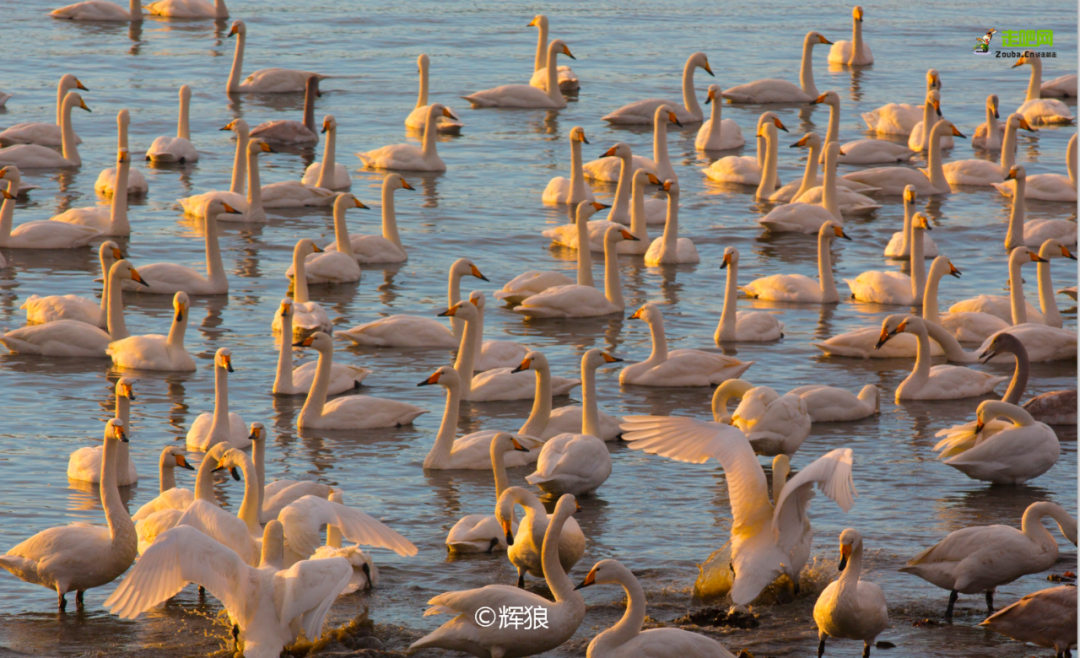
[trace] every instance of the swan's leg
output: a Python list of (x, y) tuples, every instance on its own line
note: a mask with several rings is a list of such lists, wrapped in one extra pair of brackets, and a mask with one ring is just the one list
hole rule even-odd
[(953, 612), (954, 606), (958, 598), (958, 593), (956, 590), (952, 590), (950, 593), (949, 603), (945, 615), (945, 620), (948, 624), (952, 622)]
[(827, 635), (823, 632), (819, 632), (819, 642), (817, 654), (817, 658), (820, 658), (824, 655)]
[(493, 537), (489, 543), (489, 547), (486, 552), (488, 554), (492, 554), (495, 548), (499, 545), (499, 541), (498, 537)]
[(82, 608), (84, 605), (84, 590), (78, 590), (76, 594), (76, 604), (77, 608)]
[(58, 605), (60, 612), (65, 612), (66, 608), (66, 600), (64, 591), (58, 585), (57, 589), (58, 599)]
[(864, 643), (864, 650), (862, 654), (863, 658), (869, 658), (871, 649), (871, 643), (868, 641)]
[(524, 580), (525, 568), (523, 567), (518, 567), (518, 578), (517, 587), (524, 589), (525, 585), (525, 578)]
[(994, 590), (990, 589), (985, 592), (985, 597), (988, 611), (988, 615), (992, 615), (994, 612), (993, 598), (994, 594)]
[(240, 631), (238, 624), (234, 624), (231, 632), (234, 642), (234, 648), (236, 653), (240, 653), (239, 637)]
[(201, 585), (198, 587), (198, 591), (200, 598), (205, 598), (205, 594), (206, 594), (205, 588)]

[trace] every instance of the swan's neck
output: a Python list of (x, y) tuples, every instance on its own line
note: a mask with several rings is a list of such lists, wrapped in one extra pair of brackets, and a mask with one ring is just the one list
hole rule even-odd
[(644, 183), (639, 184), (635, 181), (632, 188), (632, 199), (630, 216), (631, 220), (630, 225), (630, 231), (636, 237), (647, 247), (650, 243), (647, 226), (647, 219), (645, 210), (644, 187)]
[(266, 436), (265, 434), (258, 439), (252, 442), (252, 459), (254, 463), (256, 481), (257, 485), (258, 504), (256, 509), (260, 515), (263, 509), (265, 482), (265, 444)]
[(918, 228), (913, 230), (912, 237), (912, 246), (910, 256), (910, 263), (913, 301), (915, 305), (923, 304), (926, 285), (926, 273), (924, 255), (924, 239), (925, 229)]
[(552, 409), (552, 388), (550, 368), (545, 366), (535, 368), (536, 386), (532, 410), (526, 422), (520, 429), (518, 433), (526, 436), (539, 437), (549, 422)]
[(627, 577), (622, 577), (619, 581), (627, 594), (628, 604), (624, 615), (615, 625), (596, 636), (592, 642), (590, 648), (595, 655), (607, 655), (608, 650), (613, 652), (619, 647), (634, 639), (640, 632), (646, 617), (646, 601), (643, 589), (631, 573)]
[(1032, 70), (1027, 91), (1026, 101), (1039, 100), (1041, 97), (1041, 84), (1042, 64), (1040, 58), (1034, 57), (1028, 60)]
[(1077, 189), (1077, 169), (1078, 147), (1078, 141), (1075, 137), (1070, 140), (1067, 148), (1066, 159), (1067, 170), (1069, 178), (1074, 189)]
[[(621, 282), (618, 263), (617, 242), (612, 239), (605, 239), (604, 249), (605, 255), (605, 295), (612, 306), (620, 310), (625, 307), (621, 286)], [(669, 198), (669, 204), (672, 203)]]
[(223, 19), (228, 17), (228, 10), (224, 1), (225, 0), (215, 0), (214, 4), (216, 13), (216, 17)]
[(309, 302), (309, 293), (306, 275), (306, 263), (304, 255), (301, 254), (299, 250), (294, 250), (293, 263), (293, 293), (294, 304), (305, 304)]
[(964, 350), (954, 336), (947, 330), (939, 324), (931, 322), (924, 322), (928, 337), (940, 345), (946, 356), (949, 361), (962, 362), (974, 362), (977, 358), (977, 353)]
[(213, 472), (218, 466), (217, 461), (206, 455), (200, 464), (196, 477), (195, 489), (194, 496), (196, 500), (202, 500), (213, 503), (217, 505), (214, 493), (214, 479)]
[(292, 324), (292, 313), (282, 316), (281, 322), (281, 345), (279, 353), (276, 376), (273, 388), (275, 392), (290, 394), (294, 393), (293, 378)]
[(995, 113), (992, 107), (988, 104), (986, 109), (987, 140), (989, 141), (997, 132), (1000, 128), (998, 120), (995, 116)]
[(438, 115), (436, 106), (433, 106), (428, 109), (427, 120), (423, 134), (422, 149), (425, 158), (437, 157), (437, 151), (436, 142)]
[(861, 545), (854, 549), (849, 557), (846, 567), (837, 581), (838, 589), (837, 599), (842, 599), (853, 598), (857, 597), (857, 591), (859, 580), (861, 573), (861, 565), (863, 554), (863, 549)]
[(630, 206), (632, 186), (632, 156), (625, 156), (622, 160), (615, 198), (610, 213), (611, 218), (625, 217), (630, 214)]
[(496, 495), (496, 501), (509, 486), (508, 476), (506, 471), (505, 458), (505, 451), (497, 449), (495, 440), (492, 440), (490, 455), (494, 476)]
[(538, 39), (534, 62), (534, 72), (545, 68), (548, 45), (548, 26), (545, 21), (541, 21), (538, 26)]
[(136, 552), (137, 539), (133, 521), (125, 508), (118, 489), (116, 468), (119, 455), (116, 444), (120, 441), (113, 439), (106, 439), (103, 448), (102, 469), (100, 479), (100, 496), (110, 531), (112, 551), (125, 555), (130, 552), (132, 560)]
[(586, 200), (585, 180), (584, 180), (582, 156), (582, 143), (577, 140), (571, 140), (571, 173), (570, 177), (571, 193), (572, 200), (582, 201)]
[(188, 321), (188, 313), (190, 313), (190, 307), (183, 312), (183, 320), (178, 320), (174, 311), (172, 324), (168, 335), (166, 344), (170, 348), (184, 350), (184, 343)]
[(1040, 502), (1031, 505), (1025, 511), (1022, 518), (1022, 533), (1031, 540), (1056, 555), (1058, 550), (1057, 542), (1042, 523), (1043, 517), (1049, 517), (1055, 520), (1064, 535), (1071, 541), (1075, 541), (1077, 536), (1077, 522), (1060, 507), (1054, 503)]
[(227, 83), (227, 92), (231, 93), (240, 91), (240, 84), (242, 77), (242, 72), (246, 35), (242, 32), (236, 34), (237, 41), (231, 71)]
[(175, 480), (175, 457), (170, 453), (165, 452), (162, 456), (159, 465), (159, 493), (162, 494), (176, 487)]
[(238, 514), (239, 518), (244, 521), (251, 535), (261, 536), (262, 529), (259, 523), (259, 506), (260, 502), (259, 481), (259, 476), (250, 458), (244, 455), (241, 461), (240, 466), (244, 480), (244, 494)]
[[(332, 127), (327, 130), (323, 158), (319, 177), (315, 186), (327, 189), (333, 189), (334, 185), (336, 169), (336, 127)], [(425, 134), (425, 143), (426, 141), (426, 132)]]
[(667, 118), (662, 116), (656, 116), (654, 123), (654, 162), (656, 166), (656, 173), (660, 176), (667, 176), (664, 172), (673, 171), (670, 160), (669, 155), (667, 136)]
[(228, 397), (227, 370), (223, 367), (215, 365), (215, 405), (210, 433), (211, 437), (231, 437), (231, 426)]
[(581, 433), (601, 438), (596, 390), (596, 368), (582, 367), (582, 405), (583, 409)]
[(801, 185), (792, 198), (793, 201), (810, 189), (817, 186), (818, 182), (818, 164), (821, 151), (820, 146), (811, 144), (809, 150), (808, 157)]
[(715, 136), (719, 139), (722, 135), (722, 98), (718, 97), (711, 102), (709, 129), (709, 136)]
[(235, 155), (230, 190), (232, 193), (241, 195), (245, 194), (245, 187), (247, 183), (247, 156), (249, 137), (248, 131), (239, 131), (237, 139), (237, 147)]
[[(801, 63), (800, 74), (800, 85), (804, 93), (811, 97), (818, 97), (819, 93), (814, 81), (812, 65), (812, 59), (813, 45), (811, 37), (807, 36), (804, 40)], [(826, 139), (826, 143), (831, 140)]]
[(419, 69), (419, 89), (418, 100), (416, 106), (417, 109), (424, 107), (428, 105), (429, 85), (429, 80), (428, 65), (422, 65)]
[(647, 362), (653, 365), (666, 361), (668, 356), (668, 348), (666, 338), (665, 330), (662, 318), (658, 318), (654, 321), (649, 323), (652, 345), (652, 351)]
[(862, 24), (859, 20), (853, 18), (852, 45), (852, 49), (848, 64), (853, 64), (859, 56), (863, 47)]
[(1010, 252), (1017, 247), (1024, 245), (1024, 228), (1026, 209), (1025, 195), (1026, 191), (1026, 178), (1017, 178), (1015, 184), (1011, 212), (1005, 243), (1006, 250)]
[(1022, 398), (1026, 390), (1030, 372), (1029, 359), (1025, 358), (1016, 357), (1016, 363), (1014, 373), (1008, 388), (1001, 401), (1014, 405), (1019, 405)]
[[(0, 209), (0, 245), (6, 246), (9, 240), (13, 225), (13, 215), (16, 199), (20, 185), (20, 180), (7, 180), (7, 191), (11, 198), (5, 198)], [(108, 272), (106, 269), (105, 274), (105, 288), (108, 289)], [(103, 309), (106, 302), (106, 296), (103, 292)]]
[[(128, 137), (128, 122), (124, 121), (118, 121), (118, 150), (128, 150), (128, 146), (129, 142)], [(134, 5), (138, 0), (132, 0)]]
[(822, 206), (832, 214), (839, 223), (843, 223), (843, 219), (839, 210), (837, 200), (836, 168), (837, 164), (835, 156), (831, 155), (831, 148), (825, 159), (824, 173)]
[(931, 132), (938, 118), (935, 108), (928, 97), (923, 107), (923, 138), (921, 147), (923, 152), (926, 152), (930, 146), (932, 138)]
[(592, 271), (591, 246), (587, 220), (584, 213), (579, 210), (576, 214), (575, 222), (578, 241), (577, 266), (577, 285), (595, 287)]
[(261, 182), (258, 163), (258, 152), (250, 152), (247, 154), (248, 166), (248, 188), (247, 192), (248, 206), (248, 217), (249, 221), (257, 221), (265, 218), (265, 213), (262, 200), (261, 191)]
[[(382, 234), (384, 238), (394, 243), (404, 255), (405, 250), (401, 241), (396, 220), (395, 197), (394, 190), (388, 188), (384, 185), (382, 192)], [(348, 253), (352, 254), (351, 247)]]
[(667, 215), (664, 229), (662, 237), (662, 257), (670, 255), (673, 256), (677, 253), (678, 233), (678, 217), (679, 195), (677, 192), (670, 192), (668, 196), (667, 205)]
[(549, 519), (547, 530), (544, 535), (542, 551), (542, 563), (544, 575), (548, 585), (557, 602), (563, 602), (573, 598), (584, 607), (584, 602), (580, 594), (574, 591), (574, 587), (562, 566), (559, 556), (560, 537), (569, 514), (568, 507), (563, 506), (561, 515), (558, 511)]
[(61, 129), (62, 139), (62, 154), (64, 158), (68, 160), (76, 166), (81, 166), (81, 158), (78, 152), (72, 122), (71, 113), (74, 106), (74, 99), (71, 97), (66, 97), (63, 106)]
[(946, 124), (939, 127), (934, 125), (930, 139), (928, 157), (928, 171), (931, 184), (938, 189), (948, 189), (949, 185), (943, 170), (942, 139), (943, 132), (946, 128)]
[(114, 193), (111, 203), (111, 227), (114, 234), (119, 233), (125, 234), (131, 231), (128, 216), (128, 196), (127, 192), (130, 170), (130, 159), (125, 157), (125, 160), (117, 165)]
[(939, 284), (945, 273), (944, 267), (939, 267), (936, 260), (931, 268), (928, 278), (925, 285), (922, 303), (922, 318), (926, 321), (938, 325), (941, 323), (938, 301), (938, 296)]
[(734, 262), (730, 262), (727, 268), (724, 302), (718, 330), (718, 338), (722, 341), (736, 340), (737, 330), (737, 297), (738, 293), (737, 282), (737, 271), (738, 265)]
[[(314, 420), (322, 417), (327, 395), (332, 366), (332, 350), (319, 351), (315, 377), (307, 398), (298, 418), (298, 423), (303, 425), (305, 420), (309, 419)], [(288, 336), (283, 335), (282, 340), (289, 340)]]
[(1027, 323), (1026, 306), (1026, 300), (1023, 289), (1023, 282), (1021, 270), (1021, 264), (1018, 258), (1010, 258), (1009, 263), (1009, 274), (1010, 296), (1011, 309), (1013, 324), (1018, 325)]
[(107, 321), (108, 332), (112, 341), (121, 340), (129, 336), (124, 316), (123, 303), (122, 282), (118, 274), (111, 271), (107, 283), (108, 288)]
[(774, 136), (774, 132), (767, 131), (765, 137), (765, 155), (763, 169), (761, 179), (756, 193), (759, 198), (767, 198), (775, 191), (777, 178), (777, 161), (778, 157), (777, 140)]
[[(125, 442), (119, 442), (117, 453), (117, 473), (124, 473), (125, 480), (130, 469), (130, 457), (129, 444)], [(125, 427), (130, 427), (130, 400), (125, 396), (117, 396), (115, 415), (123, 422)]]
[[(350, 237), (347, 226), (345, 204), (335, 203), (333, 214), (335, 233), (335, 243), (338, 251), (352, 258), (353, 254)], [(385, 216), (386, 212), (384, 208), (384, 217), (383, 224), (384, 236), (386, 235), (387, 223)], [(390, 221), (392, 225), (393, 220), (391, 215)]]
[(905, 194), (903, 205), (904, 209), (904, 219), (902, 232), (901, 255), (910, 254), (910, 242), (912, 226), (912, 217), (914, 213), (914, 203), (908, 200)]
[(69, 91), (71, 87), (66, 86), (62, 79), (60, 85), (58, 86), (56, 108), (56, 125), (62, 128), (63, 124), (63, 107), (67, 91)]
[(699, 120), (703, 117), (703, 112), (697, 100), (694, 85), (694, 77), (696, 65), (695, 60), (691, 59), (685, 63), (682, 80), (682, 89), (684, 106), (687, 111)]
[(477, 316), (476, 324), (479, 327), (475, 333), (475, 347), (477, 355), (482, 355), (484, 339), (484, 328), (486, 304), (476, 304)]
[(831, 142), (839, 142), (840, 107), (838, 102), (834, 103), (829, 103), (829, 121), (825, 138), (823, 142), (823, 146), (827, 146)]
[[(450, 466), (453, 446), (456, 437), (460, 406), (462, 395), (462, 386), (457, 382), (451, 382), (447, 387), (447, 401), (443, 417), (433, 445), (425, 459), (423, 468), (446, 468)], [(496, 485), (498, 489), (499, 474), (496, 470)]]
[(206, 247), (208, 282), (217, 290), (223, 292), (227, 289), (228, 283), (222, 260), (217, 229), (217, 216), (208, 215), (206, 219), (206, 232), (205, 243)]
[(1017, 147), (1017, 127), (1009, 122), (1006, 122), (1001, 151), (1001, 169), (1003, 177), (1008, 174), (1012, 166), (1014, 166)]
[(566, 102), (561, 92), (558, 81), (557, 52), (550, 44), (547, 49), (546, 73), (547, 83), (547, 93), (549, 97), (556, 106), (561, 107), (565, 106)]
[(177, 137), (186, 140), (190, 140), (189, 119), (189, 107), (190, 101), (188, 95), (181, 95), (180, 100), (179, 115), (178, 122)]
[(309, 85), (305, 90), (304, 114), (303, 123), (308, 130), (313, 134), (317, 136), (318, 132), (316, 127), (314, 110), (315, 108), (315, 101), (317, 96), (316, 89)]
[(756, 136), (756, 154), (757, 164), (760, 169), (764, 169), (767, 145), (765, 138), (760, 134)]
[(1055, 298), (1051, 275), (1051, 262), (1038, 262), (1037, 266), (1038, 284), (1038, 294), (1041, 308), (1044, 318), (1043, 323), (1048, 326), (1062, 328), (1063, 322)]
[(916, 362), (912, 373), (904, 380), (903, 384), (913, 385), (917, 388), (921, 388), (928, 380), (931, 367), (931, 349), (928, 332), (925, 327), (921, 327), (915, 334), (917, 341)]
[[(448, 282), (448, 304), (447, 308), (452, 308), (458, 304), (461, 300), (460, 289), (460, 283), (463, 275), (457, 271), (457, 268), (451, 266)], [(460, 341), (465, 329), (465, 320), (452, 315), (450, 319), (455, 339)]]
[(819, 234), (818, 245), (818, 264), (820, 285), (823, 303), (832, 303), (840, 301), (833, 275), (831, 257), (831, 243), (827, 236)]
[(459, 376), (463, 394), (467, 400), (472, 389), (472, 381), (474, 373), (474, 364), (476, 356), (477, 334), (479, 329), (477, 321), (466, 321), (454, 367)]
[[(103, 253), (100, 258), (100, 262), (102, 269), (102, 280), (103, 282), (100, 309), (100, 316), (102, 319), (102, 324), (107, 327), (108, 309), (108, 294), (109, 290), (108, 277), (111, 266), (114, 261), (112, 258), (107, 258)], [(2, 220), (0, 220), (0, 233), (3, 233), (3, 228)]]

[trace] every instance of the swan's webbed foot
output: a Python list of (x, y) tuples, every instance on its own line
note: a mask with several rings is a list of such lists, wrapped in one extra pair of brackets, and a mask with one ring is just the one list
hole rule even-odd
[(76, 604), (77, 608), (84, 608), (84, 590), (78, 590), (76, 594)]
[(987, 590), (985, 593), (985, 598), (987, 606), (988, 615), (994, 615), (994, 607), (993, 602), (994, 590)]
[(499, 537), (494, 537), (490, 540), (489, 547), (485, 552), (490, 555), (499, 544)]
[(946, 623), (952, 623), (953, 612), (954, 606), (958, 598), (958, 593), (956, 590), (952, 590), (950, 593), (949, 603), (945, 615), (945, 619)]
[(820, 658), (824, 655), (825, 649), (826, 639), (823, 635), (819, 640), (818, 650), (817, 653), (817, 657)]

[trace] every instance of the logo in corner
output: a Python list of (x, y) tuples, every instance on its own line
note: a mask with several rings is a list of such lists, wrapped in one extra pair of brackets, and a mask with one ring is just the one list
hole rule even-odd
[(997, 30), (991, 27), (984, 36), (976, 37), (977, 42), (973, 49), (975, 55), (989, 55), (990, 44), (993, 37)]

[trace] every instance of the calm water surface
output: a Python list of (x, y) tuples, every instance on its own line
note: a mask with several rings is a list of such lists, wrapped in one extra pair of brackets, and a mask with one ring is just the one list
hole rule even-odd
[[(652, 132), (611, 129), (599, 117), (628, 102), (659, 95), (680, 99), (680, 71), (689, 52), (704, 50), (723, 87), (772, 76), (796, 81), (802, 35), (812, 28), (834, 40), (850, 38), (850, 5), (774, 1), (749, 5), (672, 1), (642, 3), (370, 2), (344, 8), (335, 2), (232, 1), (229, 10), (248, 24), (247, 72), (275, 65), (329, 73), (316, 112), (338, 118), (338, 159), (352, 170), (354, 194), (377, 207), (381, 174), (360, 171), (353, 153), (404, 140), (402, 121), (415, 103), (417, 54), (432, 58), (431, 99), (449, 103), (468, 124), (460, 137), (439, 140), (447, 174), (406, 177), (418, 190), (397, 194), (399, 222), (411, 259), (400, 267), (368, 268), (359, 284), (312, 291), (342, 329), (391, 313), (433, 314), (444, 308), (446, 268), (458, 257), (471, 257), (493, 283), (465, 280), (463, 289), (493, 291), (525, 268), (574, 270), (573, 253), (550, 250), (539, 231), (568, 220), (566, 209), (542, 206), (539, 195), (550, 177), (568, 172), (568, 131), (577, 124), (586, 128), (590, 160), (618, 140), (649, 154)], [(303, 399), (274, 399), (269, 393), (278, 352), (269, 330), (297, 239), (332, 240), (329, 210), (271, 211), (264, 226), (222, 225), (220, 237), (231, 288), (228, 296), (194, 299), (186, 345), (200, 365), (196, 374), (137, 374), (131, 451), (143, 480), (125, 493), (131, 511), (157, 493), (157, 455), (213, 404), (212, 355), (222, 345), (232, 349), (236, 371), (230, 379), (231, 410), (271, 428), (269, 476), (316, 479), (344, 487), (349, 502), (385, 520), (421, 549), (412, 560), (376, 550), (383, 584), (371, 594), (344, 597), (331, 617), (339, 623), (367, 605), (387, 646), (399, 649), (443, 620), (421, 617), (426, 599), (442, 591), (513, 582), (515, 570), (500, 556), (447, 561), (443, 540), (460, 515), (490, 511), (493, 492), (490, 472), (424, 472), (421, 465), (441, 419), (444, 395), (414, 385), (453, 357), (450, 351), (363, 350), (339, 341), (337, 359), (373, 368), (365, 393), (413, 401), (432, 411), (410, 427), (372, 432), (297, 432), (294, 421)], [(782, 309), (786, 336), (779, 344), (739, 345), (738, 357), (757, 361), (745, 378), (782, 392), (814, 381), (856, 390), (873, 382), (885, 391), (881, 415), (856, 423), (815, 426), (793, 463), (796, 469), (833, 447), (854, 448), (859, 499), (848, 515), (823, 497), (811, 505), (816, 535), (808, 587), (794, 604), (758, 606), (761, 628), (718, 632), (730, 649), (749, 648), (758, 656), (808, 655), (817, 644), (812, 602), (835, 572), (837, 535), (848, 526), (865, 537), (869, 578), (885, 588), (893, 624), (880, 638), (896, 643), (896, 656), (1018, 656), (1024, 648), (975, 625), (983, 618), (982, 596), (962, 597), (954, 627), (916, 628), (912, 621), (942, 615), (948, 594), (896, 568), (949, 532), (975, 523), (1016, 525), (1030, 502), (1052, 499), (1076, 514), (1076, 431), (1059, 428), (1063, 451), (1058, 465), (1027, 487), (991, 488), (934, 461), (935, 431), (973, 418), (979, 400), (894, 404), (891, 399), (910, 362), (824, 359), (809, 342), (877, 323), (893, 309), (846, 303)], [(302, 97), (228, 97), (223, 91), (234, 49), (225, 23), (148, 20), (140, 27), (59, 23), (44, 15), (55, 4), (36, 0), (6, 6), (3, 35), (8, 57), (0, 87), (16, 95), (0, 113), (0, 125), (53, 118), (56, 80), (64, 73), (78, 74), (93, 114), (75, 113), (84, 165), (80, 171), (33, 173), (28, 181), (43, 187), (16, 208), (16, 222), (43, 219), (68, 208), (94, 204), (97, 171), (115, 162), (115, 112), (130, 107), (132, 153), (138, 155), (157, 135), (175, 134), (177, 87), (193, 86), (191, 133), (202, 158), (194, 167), (152, 169), (135, 159), (150, 181), (150, 195), (131, 206), (132, 238), (121, 242), (134, 265), (170, 260), (205, 267), (200, 227), (181, 216), (175, 198), (228, 186), (234, 145), (221, 126), (238, 116), (255, 123), (300, 116)], [(984, 118), (984, 97), (999, 93), (1003, 118), (1022, 102), (1030, 69), (970, 55), (973, 38), (989, 29), (1052, 28), (1059, 58), (1046, 60), (1045, 80), (1068, 72), (1076, 57), (1076, 6), (1068, 2), (998, 5), (917, 1), (866, 8), (865, 34), (878, 63), (861, 71), (829, 70), (824, 47), (814, 52), (817, 85), (841, 95), (843, 140), (864, 135), (860, 113), (890, 102), (921, 103), (927, 67), (942, 72), (944, 113), (968, 136)], [(730, 515), (725, 478), (715, 462), (691, 467), (610, 444), (615, 470), (596, 498), (583, 501), (579, 520), (590, 543), (571, 577), (577, 580), (599, 559), (616, 557), (636, 571), (646, 590), (653, 618), (669, 621), (688, 610), (697, 565), (729, 538)], [(103, 522), (97, 491), (67, 482), (64, 465), (71, 450), (100, 442), (117, 373), (99, 360), (63, 360), (0, 356), (0, 387), (7, 401), (0, 443), (0, 549), (46, 527), (74, 521)], [(692, 149), (697, 126), (670, 134), (670, 154), (682, 180), (681, 231), (698, 245), (703, 261), (697, 266), (646, 268), (640, 256), (620, 259), (628, 306), (662, 303), (672, 347), (710, 349), (722, 299), (721, 253), (730, 244), (741, 249), (742, 281), (780, 271), (816, 275), (814, 240), (802, 235), (764, 236), (753, 220), (766, 211), (747, 190), (720, 189), (698, 172), (711, 161)], [(166, 608), (126, 623), (102, 611), (112, 586), (89, 591), (86, 612), (57, 618), (54, 593), (0, 573), (0, 653), (47, 655), (184, 655), (220, 651), (228, 630), (215, 620), (221, 608), (188, 589)], [(933, 219), (933, 239), (965, 275), (942, 283), (941, 306), (981, 293), (1003, 294), (1008, 272), (1002, 244), (1010, 202), (995, 192), (977, 189), (918, 203)], [(618, 318), (533, 323), (497, 306), (487, 312), (488, 337), (516, 340), (545, 352), (557, 373), (576, 376), (581, 353), (596, 346), (635, 362), (650, 352), (647, 326)], [(528, 81), (536, 32), (524, 26), (540, 11), (576, 55), (582, 93), (563, 111), (470, 111), (457, 96), (500, 84)], [(4, 250), (10, 267), (0, 273), (0, 327), (24, 324), (20, 304), (31, 294), (98, 293), (96, 249), (35, 255)], [(600, 402), (608, 413), (707, 415), (710, 390), (619, 388), (617, 368), (599, 373)], [(880, 252), (903, 218), (898, 197), (873, 215), (848, 222), (852, 242), (833, 247), (837, 279), (886, 266)], [(573, 640), (550, 656), (583, 656), (588, 640), (623, 614), (623, 592), (609, 586), (585, 592), (590, 611)], [(1071, 127), (1020, 135), (1018, 160), (1032, 173), (1062, 172)], [(460, 429), (518, 428), (532, 403), (465, 404)], [(131, 333), (164, 333), (170, 322), (169, 298), (127, 295), (125, 305)], [(261, 158), (263, 184), (297, 178), (317, 152), (306, 150)], [(824, 133), (828, 108), (778, 110), (792, 136), (782, 135), (782, 147), (810, 129)], [(1036, 364), (1029, 395), (1076, 385), (1074, 364)], [(1048, 585), (1039, 573), (997, 590), (1001, 605)], [(1076, 218), (1075, 206), (1032, 203), (1028, 218)], [(758, 108), (723, 107), (752, 143)], [(806, 153), (781, 148), (781, 179), (800, 177)], [(378, 211), (348, 215), (353, 232), (378, 232)], [(1054, 286), (1076, 285), (1075, 264), (1056, 260)], [(238, 507), (243, 485), (222, 481), (218, 494), (230, 510)], [(1056, 572), (1076, 568), (1076, 547), (1063, 540)], [(948, 158), (987, 157), (960, 139)], [(833, 642), (829, 654), (858, 655), (857, 643)], [(1028, 298), (1036, 302), (1034, 271), (1025, 271)], [(712, 79), (697, 71), (699, 99)]]

